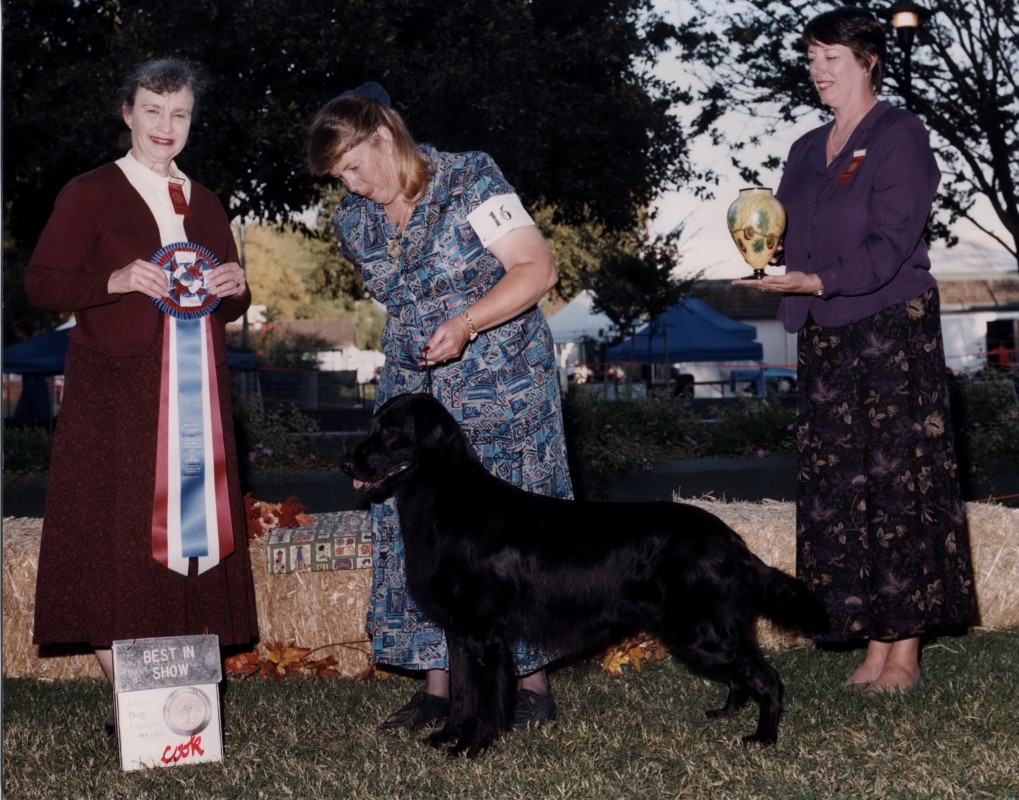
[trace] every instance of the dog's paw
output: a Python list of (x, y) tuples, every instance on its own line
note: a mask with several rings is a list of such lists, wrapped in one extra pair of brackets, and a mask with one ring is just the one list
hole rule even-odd
[(470, 759), (476, 758), (484, 754), (492, 742), (490, 741), (485, 742), (473, 740), (466, 740), (462, 739), (453, 746), (449, 748), (447, 755), (452, 758), (464, 757)]
[(777, 735), (762, 734), (756, 733), (742, 737), (741, 742), (743, 746), (771, 746), (777, 744)]
[(426, 737), (425, 742), (432, 747), (443, 747), (456, 740), (459, 734), (456, 729), (446, 726)]

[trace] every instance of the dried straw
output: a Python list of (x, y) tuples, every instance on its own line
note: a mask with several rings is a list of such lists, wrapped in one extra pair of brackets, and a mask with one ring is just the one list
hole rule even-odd
[[(250, 543), (261, 642), (292, 642), (301, 647), (322, 648), (315, 657), (331, 655), (338, 661), (338, 671), (347, 676), (357, 676), (370, 667), (364, 625), (370, 577), (367, 570), (269, 574), (268, 551), (264, 538)], [(36, 572), (41, 519), (5, 518), (3, 530), (3, 578), (2, 597), (3, 675), (52, 679), (102, 675), (89, 653), (41, 657), (31, 640)], [(968, 504), (967, 515), (982, 627), (993, 629), (1019, 629), (1019, 510), (991, 504)], [(706, 497), (682, 500), (715, 513), (745, 539), (749, 547), (768, 564), (793, 574), (795, 550), (794, 504), (782, 502), (732, 503)], [(763, 622), (758, 626), (762, 646), (773, 649), (806, 644), (806, 640)]]
[[(347, 676), (357, 676), (370, 667), (367, 638), (364, 629), (370, 575), (368, 570), (353, 570), (279, 574), (269, 574), (269, 551), (264, 537), (249, 543), (261, 639), (262, 643), (291, 642), (303, 647), (320, 648), (315, 657), (333, 656), (337, 663), (336, 670)], [(2, 598), (3, 675), (9, 677), (28, 677), (50, 679), (103, 676), (96, 660), (89, 651), (39, 657), (39, 648), (32, 643), (36, 574), (42, 520), (29, 518), (5, 518), (3, 522), (3, 575)]]
[(366, 569), (269, 574), (269, 550), (265, 537), (252, 541), (250, 549), (262, 651), (267, 643), (293, 642), (300, 646), (316, 649), (315, 658), (333, 657), (336, 661), (335, 669), (345, 676), (354, 677), (370, 668), (369, 647), (365, 626), (371, 571)]
[[(1019, 509), (984, 503), (968, 503), (966, 512), (979, 613), (979, 625), (984, 628), (1005, 630), (1019, 627)], [(714, 513), (740, 534), (752, 551), (768, 564), (791, 574), (795, 574), (795, 506), (791, 503), (771, 501), (760, 503), (725, 502), (709, 497), (681, 500)], [(780, 630), (767, 621), (759, 621), (758, 626), (759, 640), (763, 647), (776, 649), (810, 643), (805, 638)]]

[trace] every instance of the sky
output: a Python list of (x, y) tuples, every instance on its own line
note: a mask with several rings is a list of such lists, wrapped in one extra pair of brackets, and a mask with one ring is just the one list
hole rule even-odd
[[(745, 185), (731, 165), (727, 149), (700, 142), (691, 153), (699, 167), (710, 166), (723, 177), (713, 192), (715, 199), (706, 202), (698, 199), (687, 189), (664, 193), (655, 204), (656, 219), (652, 225), (653, 232), (664, 234), (683, 223), (684, 231), (680, 241), (684, 267), (691, 272), (703, 269), (707, 278), (722, 279), (742, 277), (750, 270), (738, 253), (726, 227), (725, 218), (728, 207)], [(937, 242), (931, 249), (932, 273), (941, 278), (964, 277), (988, 271), (1015, 274), (1016, 260), (999, 244), (967, 222), (960, 222), (955, 232), (960, 237), (960, 245), (950, 249)], [(807, 116), (794, 126), (779, 132), (767, 143), (767, 153), (785, 155), (796, 138), (830, 118), (820, 113), (814, 116)], [(674, 57), (664, 56), (657, 73), (667, 80), (677, 80), (681, 75), (682, 63)], [(676, 0), (655, 0), (656, 10), (667, 19), (677, 20), (683, 3)], [(732, 132), (739, 135), (745, 131), (748, 137), (753, 131), (746, 126), (757, 124), (752, 120), (734, 117), (730, 122)], [(1000, 222), (985, 205), (981, 219), (1009, 241)], [(776, 189), (782, 170), (769, 171), (761, 169), (761, 185)], [(896, 97), (886, 97), (894, 104)]]

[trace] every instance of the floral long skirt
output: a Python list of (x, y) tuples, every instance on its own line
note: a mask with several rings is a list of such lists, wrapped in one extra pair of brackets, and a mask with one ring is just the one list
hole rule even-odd
[(798, 417), (797, 573), (828, 609), (831, 627), (823, 642), (843, 643), (870, 639), (888, 641), (963, 628), (975, 615), (975, 597), (964, 509), (961, 499), (949, 404), (937, 289), (933, 288), (921, 296), (889, 308), (859, 322), (830, 330), (810, 322), (798, 333), (798, 374), (800, 391)]

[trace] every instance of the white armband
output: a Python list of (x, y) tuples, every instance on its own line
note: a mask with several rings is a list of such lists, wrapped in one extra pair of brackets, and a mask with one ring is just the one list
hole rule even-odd
[(509, 194), (492, 196), (467, 216), (468, 221), (486, 248), (510, 231), (518, 228), (536, 224), (523, 207), (518, 194)]

